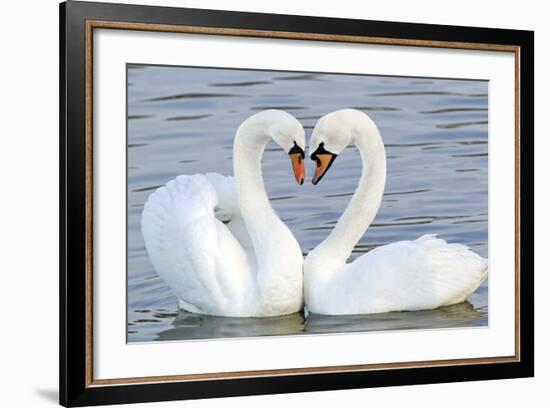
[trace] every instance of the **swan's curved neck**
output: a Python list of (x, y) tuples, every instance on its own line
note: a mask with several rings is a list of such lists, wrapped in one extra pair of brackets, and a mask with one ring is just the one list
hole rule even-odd
[(242, 123), (236, 134), (233, 149), (233, 166), (237, 195), (237, 200), (241, 214), (253, 241), (261, 241), (262, 226), (266, 223), (257, 223), (258, 219), (270, 218), (279, 219), (270, 204), (265, 188), (262, 175), (261, 161), (264, 150), (270, 138), (265, 129), (267, 124), (257, 118), (253, 117)]
[(354, 131), (354, 140), (362, 159), (362, 174), (358, 186), (347, 207), (329, 236), (320, 244), (321, 250), (330, 248), (330, 255), (342, 262), (346, 262), (354, 247), (363, 235), (376, 216), (383, 197), (386, 175), (386, 158), (384, 145), (380, 134), (374, 122), (369, 120), (356, 127)]
[[(262, 177), (261, 158), (270, 137), (267, 133), (270, 123), (254, 116), (243, 123), (237, 132), (234, 143), (233, 156), (233, 163), (238, 205), (243, 220), (253, 246), (257, 270), (256, 281), (258, 289), (266, 299), (276, 300), (278, 296), (285, 296), (285, 286), (296, 280), (296, 270), (288, 267), (285, 263), (285, 255), (292, 256), (283, 252), (295, 243), (296, 251), (301, 257), (298, 245), (290, 231), (277, 215), (269, 202)], [(289, 302), (282, 298), (281, 302)]]

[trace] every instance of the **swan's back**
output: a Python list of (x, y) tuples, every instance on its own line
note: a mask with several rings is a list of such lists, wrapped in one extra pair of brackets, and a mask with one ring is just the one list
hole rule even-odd
[[(154, 268), (160, 276), (173, 290), (179, 299), (190, 306), (191, 311), (212, 314), (232, 313), (237, 314), (245, 301), (251, 280), (249, 262), (246, 253), (238, 239), (239, 234), (246, 234), (238, 226), (239, 215), (236, 203), (233, 178), (211, 173), (205, 175), (179, 176), (151, 194), (144, 206), (141, 223), (143, 237), (147, 251)], [(222, 218), (235, 220), (236, 235), (222, 222), (216, 218), (216, 213), (223, 214)]]
[(358, 258), (354, 262), (345, 265), (332, 276), (330, 281), (316, 288), (311, 288), (312, 311), (328, 314), (360, 314), (431, 309), (465, 301), (480, 285), (487, 278), (488, 264), (486, 259), (478, 255), (462, 244), (448, 244), (445, 240), (436, 238), (435, 235), (425, 235), (414, 241), (401, 241), (379, 247)]

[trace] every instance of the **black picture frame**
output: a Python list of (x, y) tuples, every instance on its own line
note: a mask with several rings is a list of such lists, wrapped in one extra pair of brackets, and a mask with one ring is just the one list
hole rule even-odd
[[(527, 377), (534, 376), (534, 33), (530, 31), (374, 21), (160, 7), (69, 1), (60, 5), (60, 257), (60, 403), (65, 406), (77, 406), (127, 403), (345, 389)], [(90, 198), (87, 188), (86, 157), (90, 154), (86, 142), (87, 122), (86, 35), (88, 21), (122, 22), (131, 24), (176, 25), (333, 36), (350, 36), (413, 41), (491, 45), (517, 48), (518, 62), (517, 128), (522, 140), (516, 151), (519, 178), (516, 193), (518, 209), (516, 244), (522, 251), (517, 253), (516, 266), (519, 270), (517, 285), (517, 360), (479, 364), (474, 362), (458, 364), (422, 365), (406, 368), (390, 367), (380, 370), (304, 373), (289, 375), (268, 375), (251, 377), (158, 382), (134, 384), (94, 384), (89, 375), (89, 321), (87, 315), (91, 300), (85, 271), (89, 256), (87, 222), (87, 208)]]

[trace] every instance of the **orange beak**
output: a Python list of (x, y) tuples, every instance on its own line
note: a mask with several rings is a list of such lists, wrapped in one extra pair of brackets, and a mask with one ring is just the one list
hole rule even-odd
[(311, 159), (315, 161), (316, 165), (314, 175), (312, 181), (313, 184), (315, 185), (319, 182), (326, 172), (330, 167), (337, 155), (330, 153), (319, 153), (311, 155)]
[(302, 185), (305, 179), (304, 152), (297, 152), (295, 153), (289, 153), (290, 158), (292, 165), (295, 178), (298, 184)]

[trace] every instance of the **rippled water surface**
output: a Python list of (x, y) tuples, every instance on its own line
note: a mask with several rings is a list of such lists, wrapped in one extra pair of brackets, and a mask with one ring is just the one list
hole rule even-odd
[[(353, 250), (352, 259), (377, 246), (399, 240), (414, 239), (423, 234), (434, 233), (449, 241), (467, 244), (482, 256), (487, 256), (488, 244), (487, 220), (488, 216), (487, 167), (488, 157), (488, 82), (480, 81), (304, 73), (128, 65), (128, 341), (176, 340), (265, 335), (461, 327), (487, 325), (488, 290), (486, 281), (466, 303), (432, 311), (390, 313), (371, 315), (330, 317), (310, 314), (306, 319), (302, 313), (278, 318), (246, 319), (200, 316), (178, 310), (175, 296), (155, 272), (147, 256), (140, 230), (140, 218), (144, 203), (151, 192), (179, 174), (214, 172), (232, 174), (232, 144), (235, 131), (242, 121), (257, 111), (270, 108), (284, 109), (302, 121), (308, 138), (319, 116), (337, 109), (351, 107), (367, 112), (379, 126), (386, 146), (388, 173), (384, 198), (376, 220)], [(294, 182), (287, 154), (271, 141), (262, 159), (265, 183), (273, 206), (298, 239), (305, 254), (316, 246), (331, 230), (355, 190), (361, 171), (359, 153), (353, 146), (341, 154), (321, 183), (314, 187), (308, 182), (300, 187)], [(311, 162), (306, 164), (309, 178), (314, 167)]]

